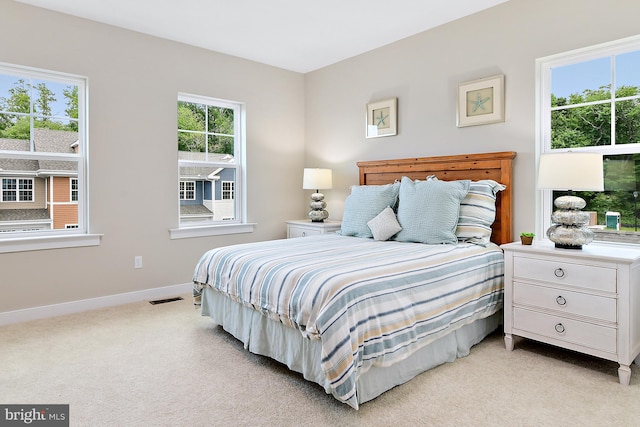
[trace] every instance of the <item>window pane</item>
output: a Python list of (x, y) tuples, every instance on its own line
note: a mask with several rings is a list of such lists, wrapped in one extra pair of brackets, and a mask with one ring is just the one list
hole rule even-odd
[[(640, 51), (637, 51), (629, 53), (618, 55), (615, 58), (616, 92), (618, 97), (618, 91), (622, 88), (635, 88), (636, 95), (638, 92), (638, 87), (640, 87), (640, 73), (637, 71), (640, 70)], [(621, 95), (625, 97), (630, 95)]]
[(611, 77), (610, 59), (606, 57), (593, 60), (551, 69), (551, 83), (552, 105), (565, 105), (581, 103), (588, 99), (595, 97), (602, 100), (602, 94), (607, 94), (606, 98), (609, 98), (608, 93), (610, 87)]
[(204, 132), (205, 130), (206, 106), (202, 104), (180, 101), (178, 101), (178, 130), (190, 130)]
[(34, 144), (34, 151), (41, 152), (72, 154), (77, 152), (78, 144), (78, 132), (76, 131), (49, 129), (50, 128), (33, 128)]
[(0, 139), (24, 140), (27, 141), (26, 146), (24, 144), (16, 143), (14, 148), (7, 148), (7, 145), (0, 147), (0, 150), (28, 151), (30, 150), (28, 141), (30, 140), (30, 121), (29, 116), (12, 114), (6, 114), (0, 113)]
[(215, 133), (229, 135), (234, 135), (234, 109), (208, 106), (208, 131)]
[[(586, 201), (586, 206), (583, 211), (592, 212), (595, 219), (589, 226), (595, 232), (595, 240), (614, 241), (640, 243), (640, 236), (637, 211), (639, 194), (640, 172), (640, 154), (629, 154), (625, 155), (604, 155), (604, 192), (578, 192), (574, 193)], [(553, 200), (567, 192), (553, 191)], [(617, 220), (619, 216), (619, 226)]]
[[(235, 200), (224, 199), (222, 182), (230, 182), (235, 186), (235, 168), (226, 168), (199, 166), (180, 166), (180, 223), (188, 222), (221, 221), (235, 218)], [(225, 184), (224, 189), (228, 190), (229, 186)], [(228, 197), (228, 191), (224, 194)]]
[(8, 112), (30, 113), (30, 90), (29, 79), (21, 78), (20, 77), (6, 74), (0, 74), (0, 110)]
[(640, 99), (636, 98), (631, 100), (616, 102), (616, 120), (615, 124), (616, 138), (616, 144), (625, 144), (640, 143)]
[[(209, 153), (225, 154), (229, 156), (222, 156), (220, 160), (229, 160), (233, 159), (234, 149), (234, 137), (223, 136), (211, 135), (208, 138), (208, 149)], [(209, 158), (213, 161), (217, 161), (219, 159), (215, 159)]]
[(33, 93), (34, 113), (41, 119), (47, 120), (52, 117), (72, 117), (77, 118), (77, 86), (71, 86), (64, 84), (50, 81), (38, 80), (34, 80), (30, 83), (33, 85)]
[(611, 145), (611, 108), (610, 104), (606, 103), (557, 110), (551, 112), (551, 148), (555, 149)]
[[(206, 150), (206, 139), (205, 134), (201, 133), (185, 132), (178, 131), (178, 151), (182, 153), (204, 153)], [(181, 160), (203, 160), (205, 156), (198, 156), (194, 154), (193, 159), (189, 159), (187, 154), (184, 154), (185, 157), (180, 157)]]

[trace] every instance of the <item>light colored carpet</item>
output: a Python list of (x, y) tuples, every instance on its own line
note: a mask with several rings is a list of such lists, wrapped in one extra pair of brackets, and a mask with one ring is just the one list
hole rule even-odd
[(139, 303), (14, 325), (0, 327), (0, 403), (70, 404), (71, 426), (405, 426), (637, 426), (640, 419), (640, 370), (634, 364), (630, 387), (622, 387), (617, 381), (617, 364), (528, 341), (518, 341), (512, 353), (505, 351), (501, 334), (495, 333), (473, 348), (469, 356), (433, 369), (365, 404), (356, 411), (325, 394), (321, 388), (273, 361), (247, 352), (240, 343), (194, 309), (190, 296), (184, 295), (185, 300), (158, 305)]

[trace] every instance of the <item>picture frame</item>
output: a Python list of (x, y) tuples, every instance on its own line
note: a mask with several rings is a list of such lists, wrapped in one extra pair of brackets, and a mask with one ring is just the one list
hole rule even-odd
[(366, 138), (372, 138), (397, 135), (397, 97), (387, 99), (367, 104), (366, 129)]
[(487, 124), (501, 122), (505, 122), (504, 93), (504, 74), (488, 77), (458, 84), (457, 121), (457, 126), (462, 127)]

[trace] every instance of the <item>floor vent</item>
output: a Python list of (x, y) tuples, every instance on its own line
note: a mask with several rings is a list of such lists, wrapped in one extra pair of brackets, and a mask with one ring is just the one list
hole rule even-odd
[(149, 301), (152, 305), (160, 304), (177, 301), (182, 300), (184, 299), (181, 297), (175, 297), (173, 298), (164, 299)]

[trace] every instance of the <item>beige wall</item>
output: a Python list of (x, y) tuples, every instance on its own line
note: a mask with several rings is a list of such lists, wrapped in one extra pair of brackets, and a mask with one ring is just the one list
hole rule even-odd
[[(334, 189), (324, 191), (331, 217), (340, 218), (348, 186), (358, 182), (356, 160), (367, 160), (498, 151), (516, 151), (514, 187), (514, 233), (533, 230), (535, 218), (535, 60), (540, 57), (639, 34), (640, 1), (634, 0), (510, 0), (504, 4), (311, 73), (305, 75), (306, 111), (306, 161), (307, 165), (330, 166), (334, 168)], [(506, 123), (456, 128), (456, 100), (458, 83), (490, 76), (505, 74)], [(390, 97), (398, 97), (398, 136), (364, 139), (365, 108), (367, 103)]]
[[(302, 167), (330, 167), (334, 169), (334, 189), (324, 191), (331, 217), (340, 219), (348, 186), (357, 183), (356, 161), (376, 159), (509, 150), (518, 151), (515, 167), (515, 232), (534, 228), (535, 58), (633, 35), (639, 33), (640, 2), (629, 0), (516, 0), (308, 74), (302, 75), (11, 2), (0, 0), (0, 61), (87, 75), (90, 83), (91, 231), (105, 234), (100, 247), (5, 254), (0, 254), (0, 312), (117, 294), (189, 282), (195, 261), (205, 249), (223, 244), (284, 237), (284, 220), (304, 217), (309, 191), (301, 191)], [(177, 172), (175, 147), (176, 95), (179, 91), (247, 102), (248, 200), (249, 220), (259, 223), (254, 234), (170, 241), (168, 229), (177, 225)], [(464, 128), (455, 128), (457, 83), (501, 73), (506, 75), (506, 123)], [(399, 136), (366, 140), (364, 136), (365, 105), (371, 101), (398, 96)], [(133, 270), (133, 256), (143, 255), (143, 269)]]
[[(101, 245), (96, 247), (0, 254), (0, 313), (14, 310), (119, 294), (190, 282), (194, 264), (205, 249), (223, 244), (286, 237), (285, 221), (301, 210), (304, 131), (304, 77), (300, 74), (32, 7), (6, 0), (0, 0), (0, 61), (88, 76), (89, 81), (90, 207), (91, 232), (104, 234)], [(176, 118), (178, 91), (244, 102), (247, 110), (248, 192), (248, 220), (257, 223), (254, 234), (175, 240), (170, 240), (168, 229), (178, 226)], [(143, 255), (143, 269), (134, 269), (135, 255)]]

